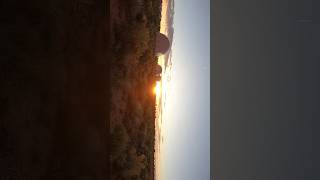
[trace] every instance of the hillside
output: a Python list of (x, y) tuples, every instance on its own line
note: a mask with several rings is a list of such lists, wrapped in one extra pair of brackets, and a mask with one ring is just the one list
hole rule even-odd
[(119, 9), (114, 8), (115, 13), (110, 13), (119, 16), (110, 18), (115, 20), (112, 25), (114, 34), (112, 43), (114, 48), (112, 49), (113, 55), (111, 76), (112, 88), (111, 92), (112, 96), (111, 103), (111, 118), (110, 122), (112, 146), (111, 155), (112, 179), (154, 179), (154, 154), (155, 132), (155, 95), (152, 90), (155, 85), (154, 70), (157, 64), (157, 59), (154, 54), (155, 42), (155, 35), (160, 29), (160, 13), (161, 2), (156, 0), (150, 1), (138, 1), (118, 2), (113, 4)]

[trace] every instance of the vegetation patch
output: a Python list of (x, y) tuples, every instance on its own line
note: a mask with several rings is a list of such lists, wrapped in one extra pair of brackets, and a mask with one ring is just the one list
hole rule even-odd
[(149, 180), (154, 179), (154, 156), (155, 134), (155, 95), (152, 90), (155, 85), (154, 69), (157, 65), (157, 59), (154, 52), (155, 46), (155, 38), (156, 34), (160, 29), (160, 16), (161, 2), (158, 0), (146, 1), (129, 1), (123, 5), (123, 10), (127, 12), (126, 20), (123, 23), (115, 25), (113, 30), (114, 34), (113, 50), (114, 56), (112, 63), (111, 73), (112, 91), (111, 89), (112, 99), (111, 119), (110, 123), (111, 131), (112, 152), (110, 156), (111, 165), (112, 179), (130, 179), (134, 180), (143, 179)]

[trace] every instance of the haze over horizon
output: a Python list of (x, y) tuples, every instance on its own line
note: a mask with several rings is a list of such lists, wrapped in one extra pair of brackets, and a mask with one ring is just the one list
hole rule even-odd
[(210, 179), (210, 95), (210, 79), (209, 75), (210, 71), (210, 33), (209, 0), (194, 1), (190, 0), (186, 1), (176, 0), (164, 0), (162, 8), (161, 32), (167, 35), (172, 42), (171, 50), (165, 56), (159, 57), (159, 64), (163, 67), (163, 71), (161, 84), (162, 90), (161, 94), (157, 96), (156, 142), (156, 178), (168, 180), (193, 180), (197, 179), (206, 180)]

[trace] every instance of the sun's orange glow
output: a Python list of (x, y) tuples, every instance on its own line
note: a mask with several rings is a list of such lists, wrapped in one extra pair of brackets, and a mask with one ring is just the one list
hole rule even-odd
[(153, 93), (158, 96), (159, 96), (161, 92), (161, 86), (159, 82), (157, 82), (155, 88), (154, 86)]

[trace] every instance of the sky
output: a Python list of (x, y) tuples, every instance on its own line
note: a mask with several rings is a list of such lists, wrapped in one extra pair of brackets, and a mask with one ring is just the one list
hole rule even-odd
[(162, 114), (161, 135), (164, 139), (160, 146), (160, 153), (158, 170), (159, 172), (159, 179), (164, 180), (210, 180), (210, 5), (210, 0), (175, 0), (175, 4), (173, 25), (174, 31), (172, 47), (172, 58), (171, 56), (172, 66), (168, 72), (163, 73), (170, 73), (170, 81), (163, 80), (163, 93), (166, 93), (166, 97), (163, 101), (162, 110)]
[[(319, 128), (320, 110), (320, 70), (319, 52), (320, 42), (320, 2), (309, 0), (242, 0), (213, 1), (213, 44), (214, 48), (212, 69), (213, 77), (213, 124), (212, 137), (214, 142), (212, 150), (214, 178), (218, 180), (287, 180), (320, 179), (319, 167), (320, 157)], [(301, 18), (307, 18), (309, 21), (301, 22)]]

